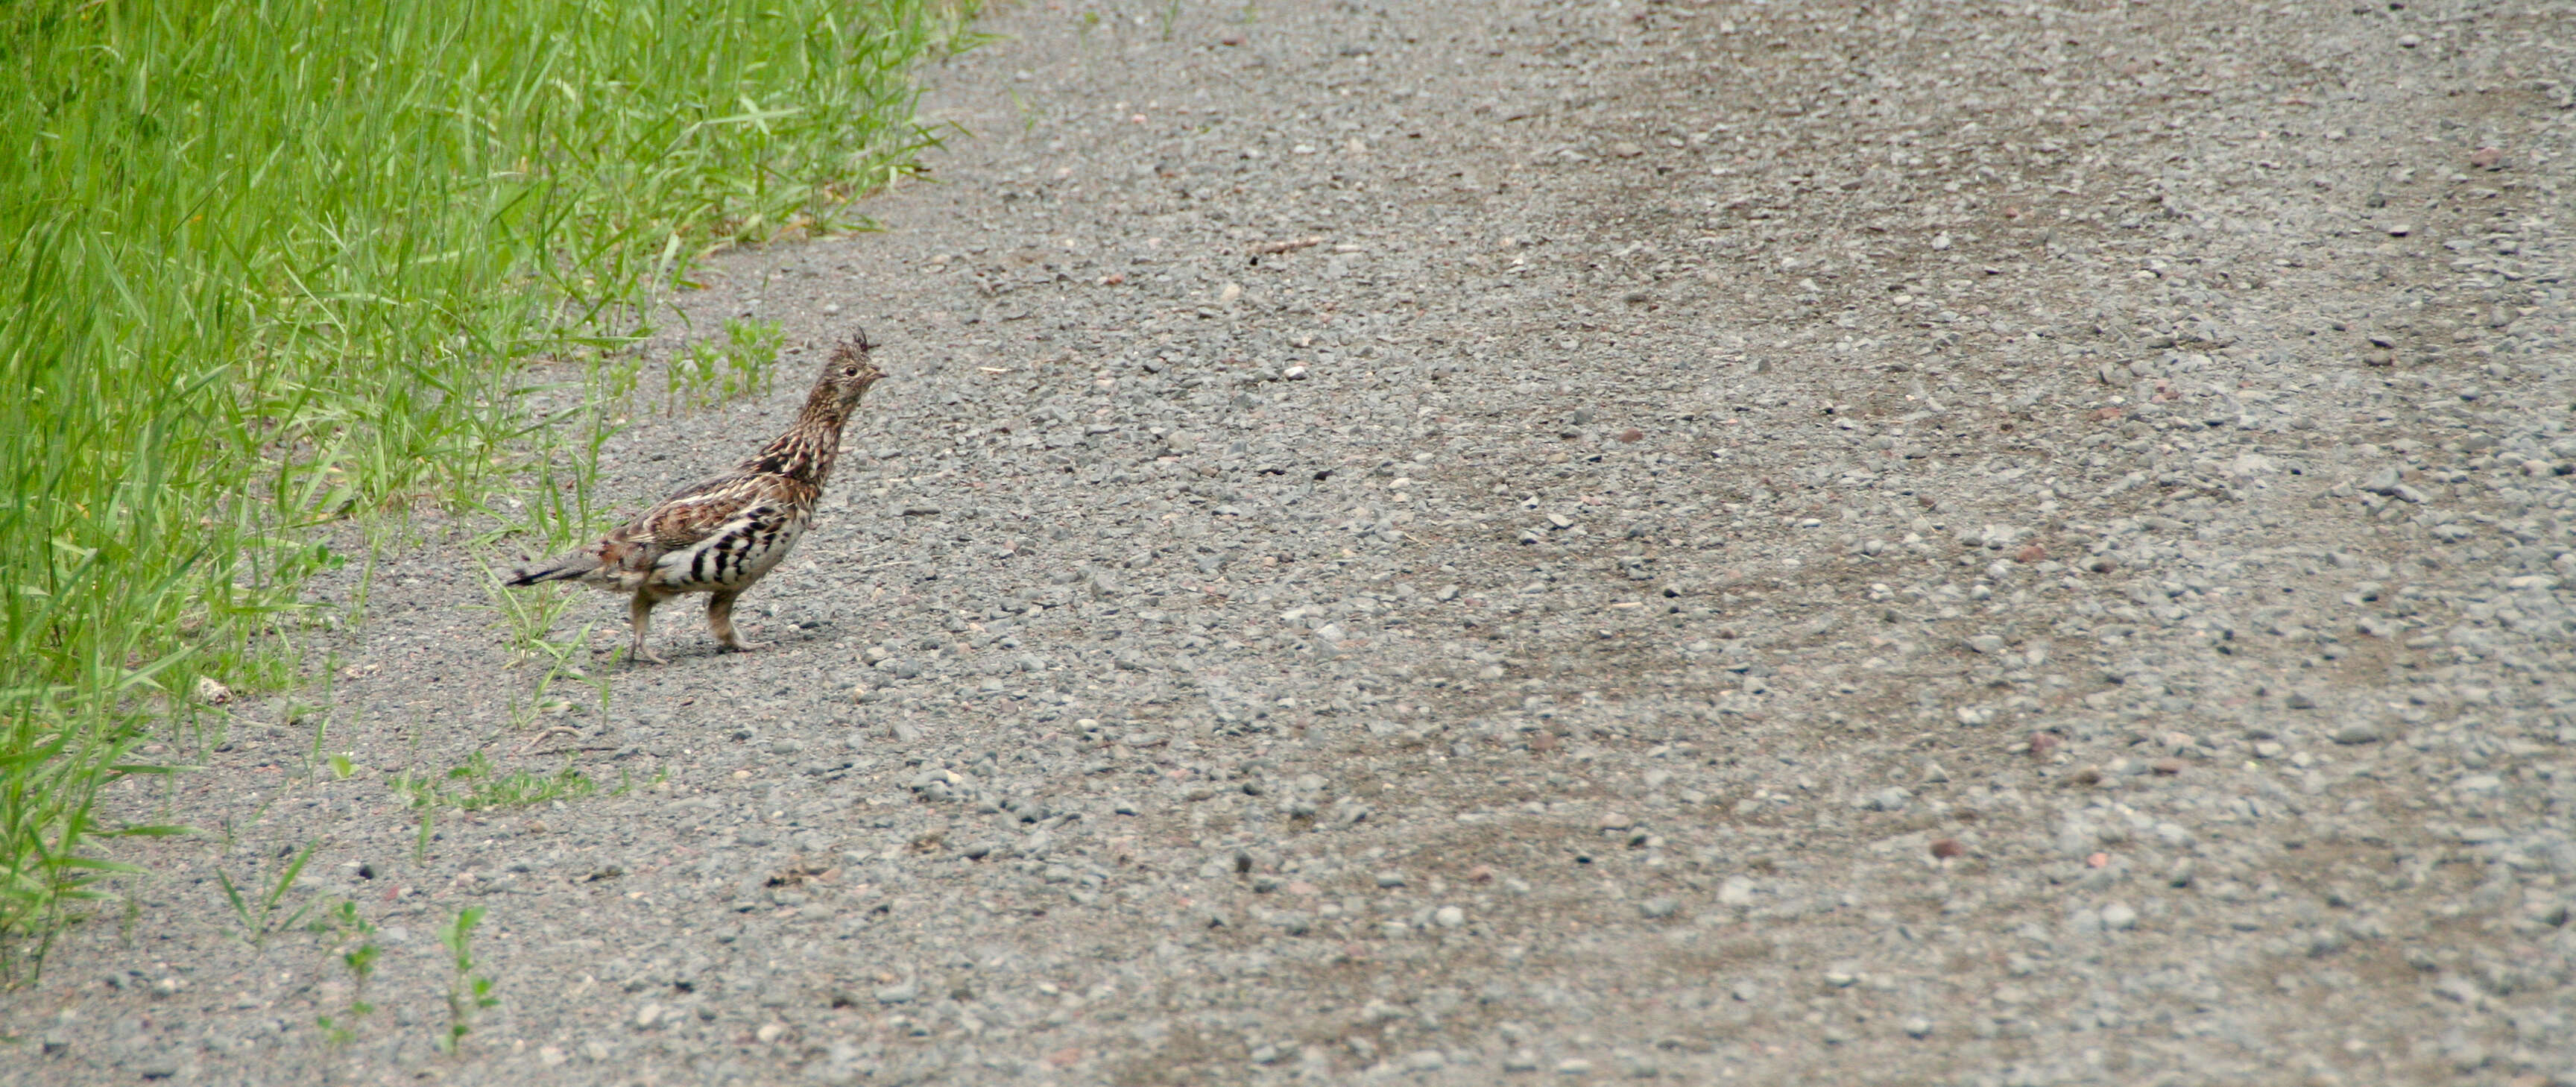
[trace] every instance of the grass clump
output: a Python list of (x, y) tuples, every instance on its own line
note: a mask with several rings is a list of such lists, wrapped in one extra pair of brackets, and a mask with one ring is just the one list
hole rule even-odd
[(784, 341), (783, 330), (775, 321), (746, 321), (729, 319), (723, 324), (724, 342), (696, 341), (670, 362), (667, 372), (667, 407), (672, 410), (709, 406), (743, 396), (767, 392), (774, 380), (774, 366)]
[[(232, 0), (26, 0), (0, 8), (0, 145), (13, 163), (0, 184), (0, 511), (0, 976), (23, 980), (60, 916), (112, 863), (98, 858), (92, 812), (102, 786), (144, 768), (123, 762), (132, 741), (208, 673), (238, 681), (287, 675), (307, 621), (296, 587), (340, 561), (315, 528), (339, 518), (473, 507), (518, 482), (533, 434), (546, 433), (522, 364), (541, 359), (599, 359), (629, 341), (642, 298), (715, 246), (841, 225), (840, 204), (903, 173), (935, 134), (914, 122), (910, 63), (959, 42), (963, 0), (362, 0), (325, 4)], [(542, 499), (587, 491), (581, 478), (538, 480)]]
[(296, 853), (263, 893), (254, 886), (255, 895), (247, 898), (223, 870), (216, 873), (220, 889), (240, 926), (236, 936), (255, 948), (264, 946), (268, 938), (297, 924), (316, 906), (311, 901), (280, 917), (285, 898), (320, 845), (317, 840)]
[(522, 770), (503, 773), (483, 754), (477, 751), (465, 764), (452, 768), (441, 777), (407, 774), (397, 775), (390, 786), (413, 806), (425, 810), (446, 807), (474, 810), (528, 806), (549, 801), (581, 799), (597, 792), (598, 784), (568, 765), (549, 775)]

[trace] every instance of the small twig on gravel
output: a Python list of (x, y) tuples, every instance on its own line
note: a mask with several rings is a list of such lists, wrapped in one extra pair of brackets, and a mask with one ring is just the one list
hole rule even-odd
[(614, 751), (619, 749), (617, 745), (581, 745), (530, 752), (523, 749), (520, 753), (546, 756), (569, 755), (584, 752)]
[(547, 728), (533, 737), (519, 749), (518, 753), (522, 755), (530, 753), (536, 746), (558, 736), (575, 737), (579, 736), (579, 730), (565, 725), (555, 725)]
[(1305, 238), (1256, 243), (1250, 249), (1251, 253), (1257, 255), (1270, 255), (1283, 253), (1319, 245), (1325, 240), (1321, 235)]

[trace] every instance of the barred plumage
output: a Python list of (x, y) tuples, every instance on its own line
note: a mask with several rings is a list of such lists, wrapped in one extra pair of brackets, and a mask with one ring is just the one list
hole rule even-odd
[(596, 543), (547, 567), (518, 569), (507, 583), (518, 587), (550, 581), (572, 581), (630, 595), (630, 617), (634, 630), (633, 655), (665, 664), (644, 645), (650, 611), (662, 601), (685, 593), (711, 592), (707, 618), (720, 645), (741, 651), (758, 647), (739, 638), (730, 619), (733, 602), (784, 558), (807, 528), (833, 466), (844, 424), (869, 387), (884, 375), (869, 359), (873, 346), (862, 333), (833, 351), (794, 423), (784, 434), (729, 472), (679, 488), (635, 520), (613, 530)]

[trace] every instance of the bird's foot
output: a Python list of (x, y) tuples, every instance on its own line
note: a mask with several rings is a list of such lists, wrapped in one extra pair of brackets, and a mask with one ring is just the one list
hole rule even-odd
[(766, 642), (756, 642), (736, 636), (723, 642), (723, 647), (736, 652), (750, 652), (768, 647)]
[(628, 663), (632, 665), (639, 661), (647, 662), (657, 665), (668, 665), (668, 660), (664, 657), (641, 645), (631, 646), (628, 656)]

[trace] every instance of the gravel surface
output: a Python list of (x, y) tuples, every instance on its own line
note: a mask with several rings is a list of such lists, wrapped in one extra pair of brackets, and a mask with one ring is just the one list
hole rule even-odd
[[(1057, 1083), (2576, 1084), (2576, 685), (2576, 442), (2567, 291), (2576, 9), (2553, 4), (1543, 4), (1470, 4), (1026, 5), (990, 14), (1001, 40), (934, 71), (933, 108), (969, 130), (875, 212), (887, 232), (727, 256), (684, 302), (700, 330), (742, 313), (782, 321), (799, 350), (772, 397), (636, 426), (607, 447), (606, 487), (632, 505), (737, 457), (784, 424), (821, 345), (863, 324), (888, 365), (814, 533), (743, 605), (761, 653), (725, 656), (683, 615), (657, 641), (673, 663), (618, 672), (606, 713), (512, 668), (456, 524), (378, 570), (366, 622), (341, 646), (325, 750), (353, 752), (350, 778), (313, 765), (315, 709), (253, 701), (166, 811), (221, 833), (138, 846), (140, 911), (68, 935), (40, 986), (1, 997), (10, 1082)], [(384, 950), (348, 1041), (315, 1025), (353, 998), (333, 941), (292, 930), (251, 949), (214, 877), (258, 885), (311, 840), (323, 843), (288, 899), (352, 896)], [(630, 792), (440, 818), (424, 856), (391, 778), (480, 754), (505, 769), (578, 768)], [(452, 966), (433, 934), (468, 906), (489, 911), (473, 946), (495, 995), (454, 1057), (440, 1053)], [(592, 594), (569, 612), (609, 665), (623, 612)], [(134, 788), (118, 813), (160, 819), (162, 795)]]

